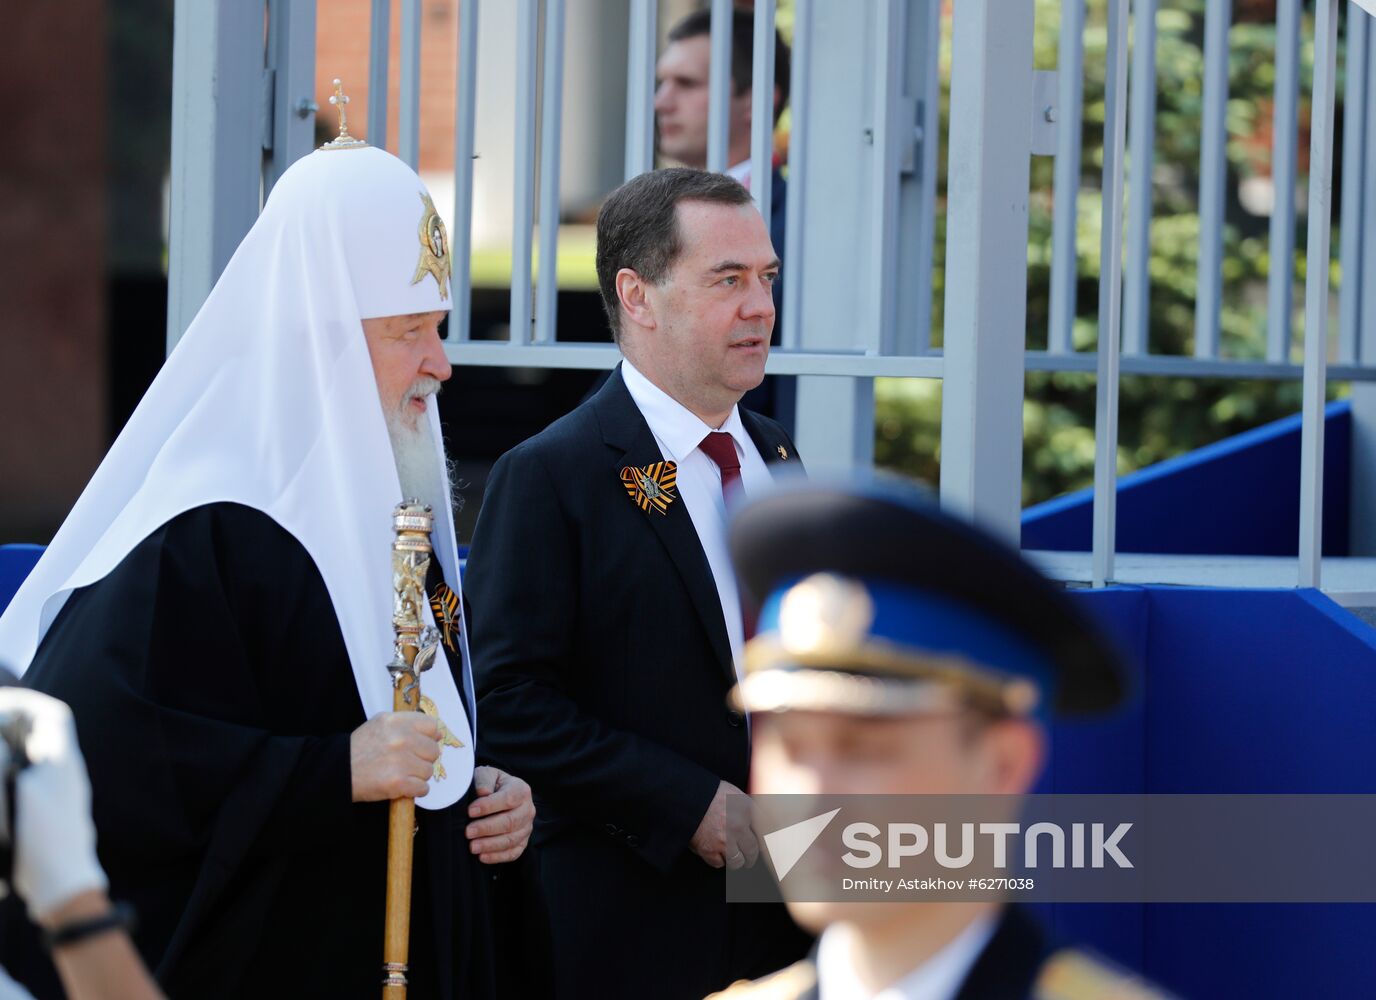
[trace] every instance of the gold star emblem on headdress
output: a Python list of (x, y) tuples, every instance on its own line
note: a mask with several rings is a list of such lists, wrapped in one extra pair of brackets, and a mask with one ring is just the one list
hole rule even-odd
[(416, 272), (412, 284), (419, 283), (426, 274), (433, 275), (439, 287), (441, 300), (448, 299), (448, 281), (453, 269), (445, 226), (428, 193), (421, 192), (420, 196), (423, 203), (423, 210), (419, 230), (421, 250)]

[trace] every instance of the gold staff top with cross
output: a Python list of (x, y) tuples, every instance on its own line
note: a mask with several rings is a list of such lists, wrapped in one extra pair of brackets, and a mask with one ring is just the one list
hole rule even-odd
[(339, 118), (339, 132), (335, 139), (321, 147), (322, 150), (355, 149), (368, 146), (366, 141), (352, 137), (348, 132), (347, 125), (347, 112), (346, 107), (351, 98), (344, 94), (341, 80), (337, 78), (333, 80), (335, 90), (334, 94), (330, 96), (329, 103), (337, 107)]

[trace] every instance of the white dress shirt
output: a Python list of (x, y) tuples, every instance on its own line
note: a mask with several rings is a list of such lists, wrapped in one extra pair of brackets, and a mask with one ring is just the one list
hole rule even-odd
[(7, 975), (4, 969), (0, 967), (0, 1000), (34, 1000), (29, 992)]
[(896, 982), (876, 993), (865, 987), (855, 971), (854, 954), (854, 929), (841, 923), (827, 928), (819, 940), (817, 952), (817, 971), (820, 1000), (953, 1000), (977, 959), (994, 934), (997, 922), (993, 915), (985, 915), (974, 920), (940, 951)]
[(752, 160), (747, 159), (727, 168), (725, 173), (740, 182), (747, 190), (751, 190)]
[(646, 421), (665, 460), (676, 462), (677, 491), (689, 514), (709, 564), (722, 609), (738, 681), (740, 677), (744, 633), (739, 594), (728, 553), (720, 468), (698, 446), (706, 435), (717, 430), (731, 435), (741, 466), (740, 487), (746, 495), (758, 494), (771, 483), (771, 474), (742, 423), (736, 406), (720, 428), (712, 428), (648, 379), (628, 361), (622, 361), (622, 377), (630, 395)]

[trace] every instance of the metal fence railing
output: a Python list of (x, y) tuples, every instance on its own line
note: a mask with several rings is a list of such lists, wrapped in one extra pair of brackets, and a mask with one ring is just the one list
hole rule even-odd
[[(844, 120), (811, 77), (836, 40), (814, 36), (820, 19), (836, 16), (827, 0), (794, 0), (782, 348), (770, 356), (771, 373), (869, 378), (892, 376), (960, 379), (963, 392), (992, 377), (1008, 382), (1007, 363), (1031, 370), (1098, 372), (1093, 581), (1113, 579), (1118, 380), (1121, 374), (1303, 380), (1304, 421), (1299, 583), (1315, 586), (1320, 574), (1323, 396), (1328, 379), (1376, 382), (1376, 246), (1364, 237), (1376, 231), (1376, 65), (1372, 18), (1345, 0), (1316, 0), (1314, 18), (1303, 364), (1292, 359), (1295, 248), (1304, 12), (1302, 0), (1277, 0), (1270, 159), (1277, 199), (1270, 220), (1264, 356), (1226, 357), (1222, 337), (1230, 0), (1204, 4), (1197, 281), (1192, 355), (1153, 353), (1149, 336), (1152, 173), (1157, 136), (1156, 19), (1169, 0), (1105, 0), (1108, 20), (1098, 349), (1076, 350), (1077, 217), (1083, 125), (1086, 0), (1061, 0), (1054, 107), (1032, 109), (1057, 129), (1047, 349), (944, 351), (931, 348), (932, 264), (937, 217), (946, 206), (948, 251), (957, 246), (977, 273), (947, 274), (945, 344), (972, 332), (990, 301), (1026, 286), (988, 250), (1001, 237), (1026, 240), (1026, 191), (1021, 220), (980, 234), (971, 249), (958, 242), (1012, 197), (1018, 173), (980, 175), (969, 189), (937, 191), (938, 115), (942, 1), (871, 0), (847, 9), (866, 25), (866, 58), (847, 70), (864, 80), (867, 108)], [(454, 313), (448, 352), (457, 364), (609, 369), (619, 357), (612, 345), (563, 342), (557, 328), (561, 105), (568, 0), (517, 0), (512, 90), (516, 96), (510, 334), (505, 341), (472, 339), (470, 259), (479, 22), (492, 0), (460, 0), (455, 125)], [(659, 0), (629, 0), (624, 172), (630, 177), (654, 165), (654, 68), (662, 25)], [(951, 122), (979, 121), (984, 131), (959, 153), (989, 165), (986, 148), (1014, 160), (1032, 150), (1017, 128), (998, 133), (987, 102), (1033, 84), (1030, 57), (1025, 67), (990, 63), (950, 93)], [(867, 127), (853, 176), (867, 224), (861, 246), (838, 248), (837, 234), (818, 228), (813, 180), (830, 154), (823, 138), (853, 134), (858, 120)], [(751, 172), (757, 204), (768, 211), (773, 145), (773, 35), (779, 5), (773, 0), (754, 3)], [(818, 345), (807, 302), (807, 262), (849, 251), (871, 263), (859, 282), (836, 292), (855, 299), (853, 334)], [(1011, 38), (1008, 19), (994, 0), (964, 0), (952, 9), (952, 77), (999, 45), (1032, 48), (1030, 13)], [(1347, 7), (1338, 339), (1334, 365), (1328, 359), (1328, 275), (1339, 13)], [(419, 150), (421, 0), (401, 0), (399, 154), (414, 166)], [(730, 69), (731, 0), (713, 0), (708, 166), (725, 168)], [(371, 93), (387, 94), (390, 0), (372, 0)], [(989, 448), (967, 421), (943, 421), (943, 455)], [(1020, 426), (1012, 412), (997, 433), (993, 451), (1003, 455)], [(370, 134), (387, 135), (384, 100), (372, 103)], [(178, 20), (205, 18), (201, 4), (178, 0)], [(180, 177), (174, 148), (174, 204)], [(179, 265), (173, 245), (173, 297)]]

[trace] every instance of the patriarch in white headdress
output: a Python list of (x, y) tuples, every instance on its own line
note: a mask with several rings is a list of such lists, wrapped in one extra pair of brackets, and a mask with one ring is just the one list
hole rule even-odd
[[(391, 510), (405, 496), (418, 496), (435, 509), (434, 552), (448, 584), (459, 590), (458, 559), (434, 394), (450, 371), (432, 331), (450, 308), (451, 258), (444, 224), (417, 174), (395, 156), (353, 140), (338, 140), (296, 162), (276, 184), (261, 214), (46, 551), (0, 620), (0, 659), (23, 672), (70, 593), (103, 579), (148, 535), (180, 514), (209, 503), (234, 502), (263, 511), (300, 542), (320, 570), (337, 615), (365, 713), (370, 717), (393, 707), (388, 663), (392, 650)], [(450, 671), (442, 659), (426, 674), (425, 693), (456, 738), (445, 740), (441, 762), (448, 780), (433, 782), (419, 806), (440, 809), (462, 797), (472, 777), (476, 716), (464, 709), (454, 677), (461, 677), (469, 708), (475, 706), (466, 653), (466, 630), (459, 628), (459, 662)]]

